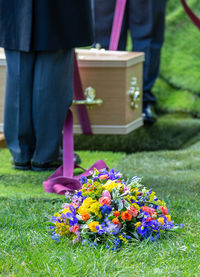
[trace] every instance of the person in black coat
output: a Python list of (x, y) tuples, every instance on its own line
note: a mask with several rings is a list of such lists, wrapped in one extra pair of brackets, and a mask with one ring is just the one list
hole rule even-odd
[[(151, 91), (157, 77), (158, 76), (161, 50), (164, 40), (165, 15), (166, 5), (166, 0), (127, 0), (123, 23), (118, 48), (118, 50), (126, 50), (127, 32), (129, 29), (132, 42), (132, 50), (146, 53), (145, 54), (145, 59), (143, 77), (143, 115), (144, 123), (150, 124), (154, 123), (156, 119), (151, 110), (151, 106), (156, 103), (156, 99)], [(110, 40), (111, 33), (116, 0), (91, 0), (93, 5), (93, 9), (95, 32), (95, 42), (100, 44), (102, 48), (108, 49)]]
[(59, 156), (59, 146), (61, 141), (64, 122), (68, 109), (72, 102), (73, 96), (73, 48), (83, 46), (91, 45), (93, 39), (92, 32), (90, 0), (59, 0), (55, 1), (51, 0), (0, 0), (0, 46), (5, 49), (7, 69), (4, 121), (4, 132), (7, 145), (12, 155), (15, 169), (24, 169), (43, 170), (53, 168)]

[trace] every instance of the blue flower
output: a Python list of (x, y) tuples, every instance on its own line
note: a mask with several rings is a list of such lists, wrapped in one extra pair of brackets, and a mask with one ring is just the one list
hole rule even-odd
[(52, 216), (52, 221), (50, 222), (54, 223), (58, 222), (59, 224), (61, 222), (58, 217), (54, 216)]
[(114, 243), (117, 248), (120, 243), (121, 245), (121, 240), (118, 238), (117, 238), (113, 240), (113, 244)]
[(78, 218), (77, 220), (76, 215), (75, 217), (73, 213), (68, 213), (67, 212), (66, 217), (69, 221), (69, 225), (71, 225), (71, 226), (76, 224), (77, 222), (78, 224)]
[(151, 235), (151, 231), (149, 227), (148, 226), (146, 227), (142, 225), (138, 227), (137, 230), (139, 234), (142, 238), (147, 238)]
[(145, 194), (148, 196), (152, 193), (152, 189), (151, 189)]
[(100, 207), (101, 213), (102, 214), (108, 214), (106, 215), (110, 214), (111, 210), (112, 212), (112, 207), (105, 204), (104, 205)]
[(59, 242), (60, 242), (60, 235), (58, 234), (54, 231), (53, 230), (51, 239), (55, 240)]

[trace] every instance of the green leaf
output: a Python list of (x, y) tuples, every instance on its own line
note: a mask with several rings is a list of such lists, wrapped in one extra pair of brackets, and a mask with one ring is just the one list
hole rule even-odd
[(118, 191), (115, 187), (112, 191), (112, 195), (113, 199), (116, 199), (118, 196)]
[(131, 233), (129, 234), (138, 240), (140, 240), (140, 238), (137, 232), (138, 231), (131, 232), (130, 229), (128, 233)]
[(120, 198), (117, 202), (118, 206), (118, 211), (121, 211), (123, 208), (123, 203), (121, 199)]
[(129, 202), (125, 200), (124, 205), (126, 209), (129, 209), (130, 207), (129, 203), (127, 203)]

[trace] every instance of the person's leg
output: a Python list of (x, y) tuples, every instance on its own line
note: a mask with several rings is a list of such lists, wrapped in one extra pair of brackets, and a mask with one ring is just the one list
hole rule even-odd
[(37, 52), (34, 74), (33, 97), (33, 115), (34, 129), (36, 140), (36, 144), (34, 154), (32, 158), (32, 163), (39, 165), (52, 162), (57, 160), (59, 155), (59, 147), (61, 143), (62, 135), (62, 131), (67, 112), (72, 102), (73, 96), (73, 49), (68, 50), (62, 50), (55, 52)]
[(149, 101), (155, 104), (156, 100), (155, 97), (152, 95), (151, 90), (153, 86), (158, 75), (159, 70), (161, 49), (164, 39), (165, 12), (166, 6), (166, 0), (129, 0), (129, 24), (133, 46), (133, 51), (141, 51), (145, 53), (145, 57), (144, 70), (143, 80), (144, 102)]
[(15, 163), (21, 165), (22, 167), (28, 163), (30, 163), (35, 143), (35, 139), (33, 130), (32, 117), (32, 89), (33, 81), (32, 77), (33, 73), (34, 57), (34, 53), (29, 53), (17, 51), (5, 50), (7, 64), (6, 87), (5, 99), (4, 122), (4, 130), (6, 142)]
[[(100, 44), (102, 49), (103, 48), (108, 49), (109, 47), (110, 40), (112, 29), (113, 20), (116, 1), (117, 0), (92, 0), (92, 7), (94, 22), (95, 43), (96, 43)], [(126, 13), (125, 11), (124, 19), (121, 32), (118, 50), (125, 50), (126, 48), (127, 32), (127, 20)]]

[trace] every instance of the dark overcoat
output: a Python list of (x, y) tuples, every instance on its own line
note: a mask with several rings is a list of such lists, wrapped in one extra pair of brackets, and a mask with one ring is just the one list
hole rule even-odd
[(11, 50), (26, 51), (51, 51), (89, 45), (92, 43), (92, 25), (90, 0), (0, 0), (0, 46)]

